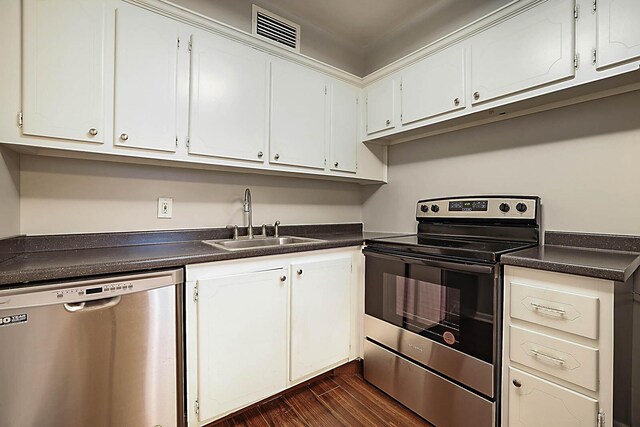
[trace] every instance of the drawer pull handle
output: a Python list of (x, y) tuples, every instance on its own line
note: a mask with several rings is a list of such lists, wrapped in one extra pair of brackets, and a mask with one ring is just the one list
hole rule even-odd
[(565, 362), (565, 360), (564, 359), (548, 355), (544, 353), (538, 351), (534, 349), (530, 349), (531, 353), (536, 357), (560, 366), (564, 366)]
[(519, 388), (523, 385), (522, 384), (518, 379), (513, 379), (512, 381), (513, 385), (517, 388)]
[(554, 315), (564, 316), (566, 315), (566, 311), (561, 309), (558, 309), (542, 305), (537, 303), (531, 302), (530, 304), (535, 310), (542, 311), (549, 313), (556, 314)]

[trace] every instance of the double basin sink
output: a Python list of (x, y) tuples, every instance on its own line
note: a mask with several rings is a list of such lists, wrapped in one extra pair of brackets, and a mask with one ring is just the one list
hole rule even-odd
[(296, 245), (321, 241), (317, 239), (290, 236), (274, 237), (269, 237), (257, 236), (251, 239), (244, 237), (237, 239), (213, 240), (206, 240), (202, 242), (224, 250), (231, 251), (245, 250), (264, 247), (278, 247)]

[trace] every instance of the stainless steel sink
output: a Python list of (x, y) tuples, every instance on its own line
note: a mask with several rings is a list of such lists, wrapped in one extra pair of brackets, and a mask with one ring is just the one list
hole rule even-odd
[(232, 251), (243, 250), (263, 247), (282, 246), (288, 246), (321, 241), (317, 239), (288, 236), (276, 237), (256, 237), (252, 239), (243, 238), (236, 240), (232, 239), (222, 240), (207, 240), (202, 242), (225, 250)]

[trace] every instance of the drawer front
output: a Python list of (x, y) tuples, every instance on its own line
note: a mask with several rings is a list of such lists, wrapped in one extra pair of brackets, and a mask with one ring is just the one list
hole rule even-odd
[(594, 391), (598, 390), (598, 360), (599, 354), (597, 349), (581, 345), (547, 335), (534, 332), (515, 326), (510, 326), (510, 345), (509, 352), (511, 360), (554, 376)]
[(598, 339), (599, 307), (599, 298), (592, 296), (576, 293), (559, 291), (547, 288), (527, 285), (511, 281), (510, 286), (511, 295), (510, 300), (510, 307), (511, 317), (593, 339)]
[(598, 401), (588, 397), (521, 371), (514, 368), (509, 368), (509, 387), (508, 418), (510, 427), (589, 427), (597, 425)]

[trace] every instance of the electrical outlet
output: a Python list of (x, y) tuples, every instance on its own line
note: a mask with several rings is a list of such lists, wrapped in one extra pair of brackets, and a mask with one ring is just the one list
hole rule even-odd
[(173, 199), (171, 198), (158, 198), (158, 210), (157, 217), (160, 218), (172, 218), (172, 205)]

